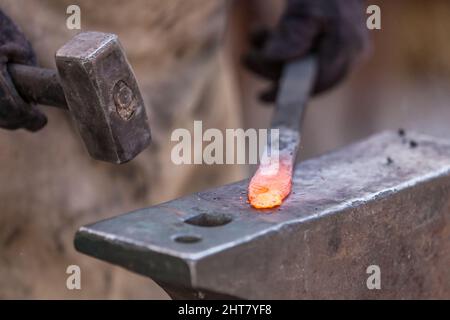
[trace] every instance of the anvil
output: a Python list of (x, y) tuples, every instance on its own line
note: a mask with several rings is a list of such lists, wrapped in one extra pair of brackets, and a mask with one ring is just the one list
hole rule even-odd
[[(427, 135), (387, 131), (375, 135), (341, 149), (298, 164), (294, 173), (292, 193), (280, 207), (264, 211), (251, 208), (246, 199), (247, 180), (195, 194), (82, 227), (76, 233), (75, 246), (79, 251), (149, 277), (156, 281), (174, 298), (208, 298), (227, 297), (252, 299), (343, 298), (450, 298), (450, 143)], [(381, 289), (369, 287), (370, 271), (375, 265), (381, 273)]]

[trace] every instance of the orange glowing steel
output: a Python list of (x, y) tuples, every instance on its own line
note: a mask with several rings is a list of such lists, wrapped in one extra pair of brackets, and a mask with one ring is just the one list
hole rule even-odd
[(281, 205), (284, 199), (290, 194), (292, 185), (292, 175), (295, 164), (296, 156), (300, 144), (301, 124), (301, 120), (309, 97), (316, 78), (317, 64), (315, 56), (290, 61), (283, 69), (282, 76), (280, 80), (280, 87), (277, 94), (276, 105), (271, 124), (271, 128), (279, 131), (279, 139), (271, 140), (268, 144), (262, 159), (259, 168), (251, 180), (248, 189), (248, 198), (251, 205), (257, 209), (272, 208)]
[(293, 171), (292, 161), (283, 161), (281, 158), (280, 161), (272, 162), (267, 165), (261, 165), (251, 180), (248, 189), (248, 196), (250, 204), (256, 209), (272, 208), (281, 205), (283, 200), (288, 196), (291, 190), (292, 182), (292, 169)]

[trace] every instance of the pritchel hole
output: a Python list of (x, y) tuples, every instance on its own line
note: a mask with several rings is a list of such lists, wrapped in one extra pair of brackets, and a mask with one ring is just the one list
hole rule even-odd
[(216, 214), (203, 213), (187, 219), (184, 222), (188, 224), (203, 227), (213, 227), (222, 226), (227, 224), (231, 222), (232, 220), (231, 216), (224, 214)]
[(191, 243), (195, 243), (200, 241), (203, 239), (199, 236), (195, 235), (178, 235), (173, 238), (175, 242), (182, 243), (190, 244)]

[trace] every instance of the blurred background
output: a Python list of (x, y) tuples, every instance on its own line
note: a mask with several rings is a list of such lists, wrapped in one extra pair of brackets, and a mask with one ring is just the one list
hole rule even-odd
[[(450, 112), (449, 104), (450, 88), (450, 44), (447, 39), (450, 28), (450, 2), (443, 0), (430, 2), (418, 0), (380, 1), (373, 0), (366, 3), (380, 6), (381, 10), (382, 29), (370, 31), (372, 46), (370, 54), (343, 83), (333, 90), (313, 99), (306, 114), (301, 159), (310, 158), (382, 130), (390, 129), (395, 130), (401, 128), (425, 133), (444, 138), (450, 138), (450, 130), (448, 123)], [(266, 82), (255, 80), (251, 74), (240, 69), (239, 77), (245, 125), (249, 127), (258, 127), (266, 125), (270, 119), (271, 109), (262, 107), (255, 98), (258, 92), (266, 86)], [(241, 4), (235, 2), (235, 18), (243, 24), (255, 24), (254, 18), (261, 24), (274, 24), (282, 8), (282, 1), (272, 1), (262, 0), (259, 6), (254, 6), (252, 0)], [(234, 37), (235, 47), (246, 47), (246, 39), (241, 32), (241, 36)], [(240, 23), (232, 23), (232, 28)]]
[[(149, 0), (112, 1), (0, 0), (0, 6), (21, 28), (33, 44), (41, 65), (54, 68), (54, 52), (77, 32), (65, 28), (66, 6), (78, 3), (82, 11), (82, 29), (118, 33), (146, 99), (154, 138), (152, 147), (130, 163), (119, 167), (101, 163), (89, 159), (69, 117), (58, 110), (45, 108), (50, 123), (39, 133), (0, 131), (0, 298), (146, 298), (167, 299), (167, 295), (150, 280), (75, 252), (72, 243), (74, 233), (81, 225), (248, 177), (253, 169), (243, 166), (198, 166), (178, 167), (170, 163), (170, 134), (174, 128), (192, 128), (194, 120), (204, 120), (204, 128), (264, 128), (269, 124), (272, 108), (257, 101), (258, 92), (269, 84), (241, 68), (240, 57), (248, 48), (248, 33), (259, 25), (275, 25), (285, 3), (281, 0), (236, 0), (232, 1), (180, 0), (157, 1)], [(450, 43), (448, 39), (450, 28), (450, 2), (446, 0), (425, 1), (421, 0), (367, 1), (381, 6), (382, 30), (371, 30), (372, 52), (343, 83), (333, 90), (313, 99), (306, 114), (300, 158), (305, 159), (319, 155), (385, 129), (399, 129), (412, 130), (450, 139), (450, 107)], [(66, 267), (71, 264), (80, 265), (82, 272), (82, 291), (66, 290)]]

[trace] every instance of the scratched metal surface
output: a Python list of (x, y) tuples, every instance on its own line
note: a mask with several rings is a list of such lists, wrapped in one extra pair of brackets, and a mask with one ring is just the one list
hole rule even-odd
[[(251, 208), (246, 202), (247, 180), (189, 196), (113, 218), (80, 228), (75, 239), (75, 246), (80, 251), (150, 277), (160, 283), (194, 293), (209, 292), (242, 298), (379, 298), (450, 297), (450, 144), (434, 138), (409, 132), (403, 137), (395, 132), (383, 132), (345, 148), (299, 164), (296, 168), (292, 193), (280, 208), (262, 211)], [(380, 265), (383, 272), (383, 285), (386, 290), (367, 290), (365, 269), (372, 264)], [(231, 221), (221, 226), (201, 226), (189, 224), (185, 220), (200, 215), (199, 221), (209, 223)], [(186, 243), (174, 241), (181, 236), (196, 242)]]

